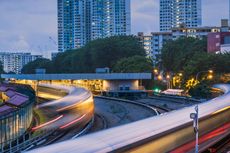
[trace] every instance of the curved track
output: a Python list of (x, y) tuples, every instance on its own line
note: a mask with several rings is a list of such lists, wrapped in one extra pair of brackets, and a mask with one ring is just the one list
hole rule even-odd
[[(80, 138), (72, 141), (68, 141), (31, 151), (31, 152), (35, 153), (39, 152), (48, 153), (53, 153), (58, 151), (63, 153), (78, 152), (146, 152), (168, 152), (172, 151), (178, 147), (191, 141), (194, 140), (193, 126), (193, 122), (190, 118), (190, 113), (194, 113), (194, 106), (183, 108), (183, 109), (171, 112), (155, 117), (150, 118), (129, 124), (89, 135)], [(213, 130), (224, 125), (228, 125), (230, 122), (230, 85), (218, 85), (215, 87), (222, 89), (225, 93), (224, 95), (201, 104), (199, 104), (199, 108), (200, 131), (201, 136), (204, 135)]]

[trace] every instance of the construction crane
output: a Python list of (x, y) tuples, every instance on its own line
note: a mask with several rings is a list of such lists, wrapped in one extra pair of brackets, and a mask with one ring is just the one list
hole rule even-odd
[(52, 43), (56, 46), (57, 46), (57, 42), (50, 36), (49, 35), (49, 40), (53, 42)]

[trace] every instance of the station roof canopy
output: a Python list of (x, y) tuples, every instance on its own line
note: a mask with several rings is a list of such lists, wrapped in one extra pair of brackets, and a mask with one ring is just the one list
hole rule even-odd
[(146, 80), (151, 79), (152, 75), (151, 73), (90, 73), (88, 74), (1, 74), (1, 77), (5, 79), (27, 80), (136, 80), (141, 79)]
[(15, 109), (9, 106), (5, 105), (1, 106), (0, 107), (0, 118), (4, 116), (2, 115), (6, 115), (11, 112), (15, 110)]

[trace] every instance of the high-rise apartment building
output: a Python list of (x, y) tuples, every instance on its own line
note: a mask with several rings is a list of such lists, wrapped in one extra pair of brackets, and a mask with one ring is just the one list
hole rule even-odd
[(39, 58), (43, 58), (42, 57), (41, 55), (31, 55), (31, 53), (14, 53), (4, 52), (0, 52), (0, 61), (2, 62), (3, 68), (6, 73), (13, 72), (19, 74), (17, 73), (21, 73), (21, 68), (22, 70), (23, 66), (30, 62), (31, 62)]
[(201, 26), (202, 22), (201, 9), (201, 0), (160, 0), (160, 31), (171, 31), (172, 28), (181, 27), (188, 27), (188, 28)]
[(75, 48), (79, 48), (83, 46), (88, 42), (95, 39), (108, 37), (118, 35), (128, 35), (131, 33), (130, 22), (130, 0), (58, 0), (58, 51), (64, 51)]
[(130, 16), (130, 0), (91, 0), (91, 23), (92, 21), (91, 28), (91, 40), (95, 40), (93, 39), (108, 37), (116, 35), (128, 35), (131, 33), (130, 24), (131, 21)]
[(139, 39), (146, 52), (146, 55), (155, 62), (154, 63), (154, 64), (158, 63), (160, 58), (161, 52), (161, 50), (164, 44), (165, 43), (170, 40), (172, 40), (172, 33), (170, 32), (153, 32), (149, 35), (145, 35), (143, 32), (139, 32), (137, 35), (137, 36)]
[(63, 51), (68, 50), (74, 48), (78, 48), (84, 45), (86, 40), (86, 18), (89, 16), (86, 16), (86, 9), (85, 11), (86, 4), (86, 0), (58, 0), (58, 49), (59, 51)]

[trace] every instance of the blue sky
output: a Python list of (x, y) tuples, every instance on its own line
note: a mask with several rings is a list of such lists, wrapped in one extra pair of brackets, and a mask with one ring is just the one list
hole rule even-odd
[[(56, 0), (0, 0), (0, 51), (13, 51), (17, 52), (22, 51), (29, 51), (35, 54), (42, 54), (47, 55), (51, 51), (55, 51), (57, 47), (55, 45), (49, 38), (51, 36), (55, 41), (57, 38), (57, 11)], [(131, 0), (132, 18), (132, 33), (135, 34), (140, 31), (147, 33), (154, 31), (159, 31), (159, 0)], [(203, 26), (220, 26), (220, 18), (228, 18), (229, 14), (229, 5), (228, 0), (202, 0), (202, 12)]]

